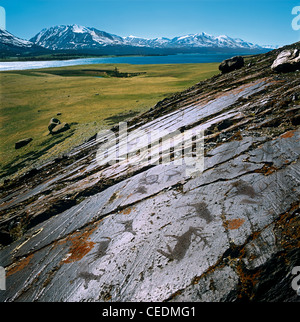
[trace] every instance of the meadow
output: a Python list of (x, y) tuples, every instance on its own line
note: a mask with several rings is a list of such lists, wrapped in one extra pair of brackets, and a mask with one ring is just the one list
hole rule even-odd
[[(109, 128), (120, 121), (124, 121), (151, 108), (159, 101), (177, 92), (184, 90), (198, 82), (219, 73), (218, 68), (218, 63), (190, 64), (156, 65), (103, 64), (17, 71), (0, 72), (0, 120), (1, 124), (0, 133), (0, 180), (24, 172), (45, 162), (60, 156), (82, 143), (101, 130)], [(49, 134), (48, 123), (52, 117), (56, 117), (62, 122), (68, 122), (71, 130), (55, 135)], [(16, 151), (15, 142), (28, 137), (33, 139), (28, 145)]]

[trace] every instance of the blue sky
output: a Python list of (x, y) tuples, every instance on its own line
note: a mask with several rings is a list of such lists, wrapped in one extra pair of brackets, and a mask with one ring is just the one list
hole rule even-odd
[(300, 40), (300, 31), (293, 30), (292, 21), (296, 16), (291, 14), (293, 7), (300, 6), (300, 0), (170, 0), (0, 0), (0, 5), (6, 9), (6, 27), (8, 31), (23, 39), (29, 39), (44, 28), (62, 24), (77, 24), (95, 28), (122, 36), (127, 36), (131, 35), (148, 38), (153, 38), (165, 36), (170, 38), (187, 34), (205, 32), (216, 36), (224, 34), (262, 45), (281, 45), (290, 44)]

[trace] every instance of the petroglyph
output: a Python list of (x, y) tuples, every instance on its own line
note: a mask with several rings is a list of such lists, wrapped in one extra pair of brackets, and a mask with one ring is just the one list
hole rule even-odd
[(152, 185), (158, 182), (158, 180), (159, 176), (157, 175), (147, 175), (149, 176), (145, 176), (139, 180), (139, 184), (137, 188), (135, 189), (134, 189), (133, 193), (146, 194), (148, 193), (147, 185)]
[(140, 184), (145, 185), (151, 185), (158, 182), (159, 176), (157, 175), (151, 175), (143, 177), (140, 181)]
[(144, 186), (140, 186), (134, 190), (134, 193), (145, 194), (148, 192), (146, 187)]
[(134, 235), (136, 235), (136, 233), (133, 229), (132, 224), (133, 224), (133, 220), (130, 220), (126, 221), (118, 221), (118, 223), (120, 223), (124, 225), (125, 227), (124, 232), (129, 232), (133, 234)]
[(165, 235), (168, 237), (176, 238), (177, 242), (175, 246), (172, 251), (172, 249), (167, 243), (168, 252), (166, 252), (162, 250), (157, 250), (158, 252), (166, 257), (171, 260), (175, 259), (179, 261), (183, 259), (186, 253), (189, 248), (192, 241), (192, 236), (194, 235), (201, 238), (201, 242), (202, 240), (206, 246), (207, 244), (206, 234), (201, 233), (202, 229), (202, 228), (198, 227), (194, 227), (190, 226), (188, 230), (183, 234), (181, 236), (171, 235)]
[(233, 188), (230, 189), (230, 190), (234, 188), (235, 188), (237, 196), (238, 195), (245, 195), (251, 198), (255, 198), (255, 197), (259, 196), (256, 192), (252, 186), (251, 186), (246, 182), (242, 180), (237, 180), (239, 181), (234, 182), (231, 184)]
[(211, 223), (214, 219), (214, 217), (209, 210), (208, 211), (207, 204), (204, 202), (198, 202), (200, 203), (191, 204), (187, 205), (194, 208), (196, 212), (196, 214), (192, 215), (193, 214), (189, 214), (181, 218), (180, 220), (183, 220), (192, 218), (197, 217), (205, 220), (207, 224)]
[(89, 256), (93, 256), (93, 259), (94, 261), (99, 259), (103, 257), (108, 254), (106, 252), (108, 248), (111, 241), (111, 238), (109, 237), (102, 237), (107, 240), (105, 240), (100, 242), (97, 242), (98, 246), (96, 252), (92, 254), (87, 255), (87, 257)]
[[(99, 281), (103, 274), (99, 275), (95, 275), (95, 274), (87, 272), (88, 271), (83, 271), (78, 274), (78, 278), (80, 278), (84, 279), (84, 288), (87, 289), (88, 287), (89, 282), (93, 281), (91, 280)], [(101, 270), (103, 269), (99, 270), (105, 272), (105, 270)]]
[(178, 170), (170, 170), (166, 172), (167, 177), (166, 182), (170, 181), (171, 179), (172, 178), (176, 176), (180, 176), (181, 174), (182, 173)]

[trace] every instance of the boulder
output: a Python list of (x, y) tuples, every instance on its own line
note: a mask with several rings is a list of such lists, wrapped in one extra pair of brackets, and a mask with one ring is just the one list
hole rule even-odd
[(2, 230), (0, 230), (0, 243), (3, 245), (9, 245), (13, 240), (9, 233), (9, 232)]
[(239, 69), (243, 67), (244, 65), (244, 61), (243, 57), (239, 56), (236, 56), (229, 59), (225, 60), (219, 65), (219, 69), (222, 73), (223, 74), (231, 72), (231, 71)]
[(23, 139), (15, 143), (15, 149), (19, 149), (25, 146), (30, 143), (33, 139), (31, 138), (25, 138), (27, 139)]
[(293, 49), (295, 50), (285, 50), (280, 53), (272, 64), (271, 69), (276, 72), (284, 72), (282, 73), (288, 72), (292, 72), (297, 70), (300, 69), (300, 54), (298, 49)]
[(52, 131), (57, 125), (61, 124), (60, 120), (59, 120), (56, 118), (52, 118), (49, 123), (48, 126), (48, 130), (49, 128), (50, 133), (52, 133)]
[(70, 128), (69, 124), (65, 122), (62, 123), (58, 125), (53, 128), (51, 133), (54, 134), (56, 134), (69, 130)]

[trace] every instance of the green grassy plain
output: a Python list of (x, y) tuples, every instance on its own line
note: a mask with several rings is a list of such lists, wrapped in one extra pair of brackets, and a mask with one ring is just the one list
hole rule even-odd
[[(100, 130), (109, 128), (114, 124), (146, 111), (158, 102), (176, 92), (182, 91), (202, 80), (209, 78), (218, 73), (218, 64), (214, 63), (204, 64), (145, 65), (113, 64), (76, 66), (35, 70), (0, 72), (0, 120), (1, 124), (0, 133), (1, 140), (0, 145), (0, 179), (17, 172), (21, 173), (32, 167), (59, 156), (85, 141)], [(47, 126), (52, 117), (56, 117), (63, 122), (68, 122), (72, 128), (68, 131), (54, 136), (49, 134)], [(15, 151), (15, 141), (29, 137), (33, 139), (28, 145)], [(116, 66), (120, 75), (127, 77), (112, 77)]]

